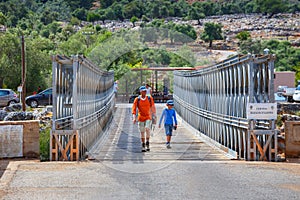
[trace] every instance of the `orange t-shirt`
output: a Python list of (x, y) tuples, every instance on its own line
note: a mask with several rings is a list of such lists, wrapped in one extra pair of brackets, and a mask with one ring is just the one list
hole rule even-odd
[(156, 110), (154, 102), (153, 97), (150, 96), (151, 106), (147, 96), (144, 99), (140, 96), (139, 105), (137, 105), (138, 103), (138, 99), (139, 97), (136, 97), (133, 103), (132, 110), (132, 114), (136, 115), (137, 109), (138, 107), (138, 121), (143, 122), (147, 120), (151, 120), (152, 118), (152, 114), (156, 114)]

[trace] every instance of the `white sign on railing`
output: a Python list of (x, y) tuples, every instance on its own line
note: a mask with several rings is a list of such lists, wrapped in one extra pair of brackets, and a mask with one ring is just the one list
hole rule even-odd
[(277, 117), (277, 104), (275, 103), (248, 103), (247, 106), (247, 119), (262, 119), (267, 120), (276, 119)]

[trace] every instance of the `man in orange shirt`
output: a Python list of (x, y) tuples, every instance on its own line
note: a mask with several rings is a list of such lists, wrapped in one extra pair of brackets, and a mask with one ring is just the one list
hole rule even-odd
[[(149, 143), (150, 138), (150, 134), (152, 121), (152, 117), (156, 117), (156, 110), (153, 98), (152, 96), (146, 96), (146, 87), (142, 85), (139, 89), (141, 94), (137, 97), (136, 97), (133, 103), (132, 109), (133, 121), (134, 125), (137, 121), (138, 123), (142, 145), (142, 152), (150, 151), (150, 141)], [(137, 113), (138, 111), (138, 115), (136, 115)], [(146, 136), (145, 138), (145, 134), (146, 132)]]

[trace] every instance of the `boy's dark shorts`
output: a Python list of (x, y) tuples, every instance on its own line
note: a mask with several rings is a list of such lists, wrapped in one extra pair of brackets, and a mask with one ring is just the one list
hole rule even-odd
[(164, 124), (165, 130), (166, 137), (167, 136), (172, 136), (173, 126), (172, 124)]

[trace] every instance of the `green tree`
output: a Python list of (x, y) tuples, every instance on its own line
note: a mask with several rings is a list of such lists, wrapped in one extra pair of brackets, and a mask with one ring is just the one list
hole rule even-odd
[(141, 37), (143, 42), (152, 42), (156, 44), (159, 38), (159, 35), (157, 31), (153, 31), (156, 29), (149, 28), (151, 29), (147, 28), (143, 28), (141, 31)]
[(47, 24), (51, 23), (53, 21), (68, 21), (71, 17), (71, 11), (70, 7), (65, 0), (55, 0), (51, 1), (48, 1), (38, 8), (37, 12), (41, 14), (44, 23)]
[(249, 39), (251, 36), (249, 32), (247, 31), (243, 31), (239, 32), (236, 36), (236, 38), (240, 40), (240, 41), (244, 41)]
[(52, 66), (50, 58), (49, 53), (54, 47), (54, 46), (53, 42), (48, 39), (39, 37), (33, 39), (29, 38), (25, 40), (26, 42), (26, 89), (27, 93), (32, 93), (30, 92), (36, 91), (37, 86), (41, 86), (42, 88), (46, 88), (51, 86), (52, 82)]
[(7, 21), (7, 17), (1, 12), (0, 13), (0, 25), (6, 25)]
[(171, 54), (171, 61), (169, 66), (172, 67), (194, 67), (196, 62), (196, 59), (193, 52), (192, 51), (188, 46), (184, 45), (178, 50), (180, 51), (173, 53), (175, 54)]
[(162, 17), (169, 17), (169, 10), (167, 6), (165, 5), (164, 5), (160, 7), (159, 12), (159, 16)]
[(222, 34), (222, 26), (221, 24), (211, 23), (205, 23), (204, 27), (204, 31), (201, 35), (201, 39), (205, 41), (205, 42), (209, 42), (209, 46), (211, 49), (213, 40), (219, 40), (223, 39)]
[(83, 21), (87, 20), (87, 15), (88, 11), (86, 9), (82, 8), (78, 8), (72, 12), (72, 16), (73, 16), (79, 19), (79, 20), (83, 20)]
[(172, 16), (177, 17), (183, 17), (184, 16), (184, 12), (182, 8), (179, 4), (174, 4), (172, 7), (174, 15)]
[(180, 42), (184, 43), (193, 42), (197, 37), (197, 35), (195, 30), (192, 25), (186, 24), (176, 24), (174, 27), (173, 38), (175, 43), (176, 42)]
[(118, 3), (114, 3), (112, 6), (112, 8), (114, 12), (115, 17), (120, 20), (123, 21), (125, 17), (124, 18), (124, 13), (122, 4)]
[(94, 5), (92, 4), (96, 2), (93, 0), (70, 0), (66, 1), (66, 2), (72, 10), (75, 10), (79, 8), (82, 8), (86, 10), (90, 10)]
[(74, 17), (72, 17), (70, 21), (71, 26), (72, 25), (76, 25), (79, 26), (80, 24), (80, 20), (78, 18)]
[(99, 11), (95, 11), (99, 14), (99, 20), (101, 20), (103, 24), (105, 24), (105, 20), (109, 19), (108, 18), (107, 13), (105, 10), (97, 10)]
[(178, 50), (177, 55), (180, 55), (181, 58), (189, 63), (188, 66), (195, 66), (196, 62), (195, 54), (193, 52), (191, 48), (186, 45), (182, 45), (184, 46), (180, 47), (179, 52)]
[(5, 32), (7, 33), (1, 34), (0, 35), (0, 88), (6, 87), (11, 88), (16, 90), (17, 86), (19, 86), (21, 82), (21, 52), (20, 37), (15, 33)]
[(153, 48), (146, 49), (139, 52), (139, 57), (141, 57), (143, 61), (143, 65), (144, 65), (151, 66), (149, 65), (164, 66), (169, 65), (171, 60), (170, 53), (167, 51), (165, 46), (161, 46), (159, 49)]
[(240, 52), (243, 54), (251, 53), (252, 54), (261, 54), (263, 49), (262, 44), (263, 43), (259, 40), (253, 40), (249, 39), (245, 41), (242, 41), (239, 47), (240, 48)]
[(157, 0), (152, 3), (147, 4), (149, 5), (149, 7), (147, 6), (149, 10), (150, 17), (153, 18), (159, 18), (161, 17), (159, 12), (160, 10), (160, 4), (157, 3)]
[(277, 13), (281, 13), (287, 10), (287, 4), (282, 0), (256, 0), (257, 5), (258, 5), (260, 10), (262, 13), (266, 13), (270, 14), (270, 17)]
[(128, 19), (129, 19), (134, 16), (135, 16), (139, 18), (141, 18), (143, 14), (143, 10), (145, 9), (141, 1), (135, 0), (133, 1), (132, 1), (125, 5), (124, 10), (124, 16)]
[(100, 19), (100, 15), (94, 12), (88, 12), (87, 15), (87, 21), (90, 22), (94, 23), (96, 21)]
[(224, 14), (233, 14), (242, 13), (241, 7), (236, 3), (227, 2), (223, 2), (225, 3), (222, 3), (220, 9), (221, 9), (221, 13)]
[(74, 55), (80, 54), (84, 54), (86, 51), (87, 48), (86, 39), (87, 41), (86, 36), (82, 35), (81, 31), (69, 37), (68, 40), (60, 42), (56, 45), (58, 45), (58, 53), (61, 54), (69, 56)]
[(201, 23), (200, 19), (204, 19), (205, 18), (205, 14), (201, 11), (203, 10), (196, 7), (192, 7), (189, 12), (189, 16), (191, 19), (196, 20), (198, 21), (198, 25), (201, 25)]
[(107, 8), (112, 5), (115, 1), (113, 0), (100, 0), (100, 3), (103, 8)]
[(247, 3), (244, 7), (245, 8), (243, 8), (245, 13), (248, 14), (246, 13), (251, 13), (255, 12), (256, 9), (257, 11), (257, 6), (255, 2), (253, 1), (251, 1)]
[[(53, 49), (53, 43), (48, 39), (42, 38), (38, 36), (36, 37), (29, 37), (25, 36), (25, 40), (26, 72), (26, 91), (31, 92), (36, 89), (36, 85), (40, 85), (44, 87), (51, 85), (51, 64), (49, 56), (49, 51)], [(21, 34), (17, 29), (13, 29), (8, 32), (0, 35), (0, 87), (5, 86), (9, 88), (16, 89), (21, 83), (21, 42), (19, 34)]]
[(244, 54), (248, 53), (257, 54), (262, 54), (264, 49), (267, 48), (270, 50), (270, 54), (275, 54), (276, 56), (275, 65), (275, 69), (278, 71), (296, 71), (297, 73), (297, 67), (299, 70), (300, 66), (300, 50), (296, 48), (293, 47), (290, 42), (286, 41), (282, 41), (271, 39), (273, 40), (264, 40), (266, 41), (254, 40), (249, 39), (241, 42), (240, 48), (240, 52)]
[(16, 0), (12, 0), (8, 1), (4, 1), (0, 2), (0, 9), (3, 14), (7, 17), (7, 25), (13, 27), (15, 27), (20, 19), (25, 18), (26, 18), (28, 13), (30, 9), (27, 5), (26, 7), (26, 1)]
[(300, 61), (293, 67), (293, 71), (295, 71), (296, 75), (295, 73), (295, 78), (296, 84), (295, 85), (299, 84), (298, 83), (299, 80), (300, 82)]
[(144, 22), (149, 22), (151, 20), (145, 15), (143, 15), (141, 20)]
[(187, 16), (188, 12), (190, 8), (190, 6), (187, 2), (186, 0), (180, 0), (175, 3), (176, 6), (174, 10), (176, 16), (179, 17), (183, 17)]
[(133, 16), (130, 20), (130, 21), (133, 25), (134, 28), (135, 26), (135, 22), (139, 21), (137, 20), (139, 19), (135, 16)]
[(113, 9), (111, 8), (109, 8), (105, 10), (105, 16), (108, 18), (106, 19), (115, 20), (116, 18), (115, 13)]
[(216, 13), (218, 12), (215, 10), (215, 5), (214, 3), (209, 1), (204, 1), (206, 2), (201, 2), (200, 5), (201, 6), (203, 11), (206, 17), (207, 16), (211, 16), (215, 14)]

